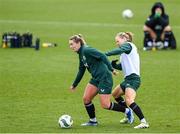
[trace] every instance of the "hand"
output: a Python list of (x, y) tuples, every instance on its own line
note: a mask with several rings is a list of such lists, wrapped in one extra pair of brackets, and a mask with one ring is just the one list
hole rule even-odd
[(112, 60), (111, 63), (112, 67), (115, 67), (116, 66), (116, 62), (119, 60), (115, 59), (117, 60)]
[(114, 69), (112, 73), (114, 74), (112, 75), (116, 75), (115, 76), (119, 74), (120, 73), (115, 70)]
[(115, 63), (119, 60), (117, 58), (116, 60), (112, 60), (111, 64), (112, 63), (113, 64), (117, 64)]
[(71, 92), (74, 92), (76, 88), (75, 86), (74, 88), (73, 84), (70, 88)]
[(156, 18), (160, 18), (161, 14), (162, 13), (156, 12), (154, 16), (155, 20)]

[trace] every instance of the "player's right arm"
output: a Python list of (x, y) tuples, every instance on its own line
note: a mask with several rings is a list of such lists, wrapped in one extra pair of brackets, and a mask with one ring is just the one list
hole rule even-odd
[(121, 55), (123, 53), (129, 54), (131, 52), (132, 48), (132, 47), (129, 43), (125, 43), (118, 48), (116, 48), (112, 50), (105, 53), (106, 56), (119, 55)]
[(71, 90), (75, 89), (81, 80), (85, 72), (86, 68), (81, 60), (80, 59), (79, 66), (79, 70), (73, 83), (71, 87), (70, 86)]

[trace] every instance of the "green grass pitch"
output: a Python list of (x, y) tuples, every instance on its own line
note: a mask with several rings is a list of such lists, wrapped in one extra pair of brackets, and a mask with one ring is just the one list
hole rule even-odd
[[(125, 133), (127, 132), (142, 133), (151, 133), (180, 132), (180, 53), (179, 49), (180, 35), (180, 16), (179, 12), (180, 0), (160, 0), (165, 6), (166, 11), (170, 17), (170, 24), (176, 37), (178, 49), (174, 51), (158, 51), (144, 52), (142, 49), (143, 34), (142, 29), (146, 17), (150, 14), (150, 10), (155, 0), (0, 0), (0, 36), (3, 32), (14, 31), (22, 33), (29, 31), (33, 33), (34, 37), (39, 37), (41, 42), (54, 42), (58, 43), (58, 47), (54, 48), (41, 48), (39, 52), (30, 48), (14, 49), (7, 48), (7, 49), (0, 48), (0, 133), (26, 133), (30, 132), (35, 133)], [(114, 38), (115, 34), (121, 31), (130, 31), (134, 33), (134, 41), (139, 50), (141, 61), (141, 69), (142, 85), (138, 91), (137, 102), (142, 108), (147, 119), (150, 125), (150, 129), (138, 130), (132, 128), (139, 123), (137, 117), (133, 125), (123, 125), (119, 124), (119, 120), (123, 117), (123, 113), (112, 112), (104, 110), (100, 107), (98, 95), (94, 101), (96, 108), (96, 114), (100, 124), (98, 127), (80, 127), (81, 123), (87, 121), (88, 117), (83, 106), (82, 97), (84, 89), (90, 77), (87, 72), (79, 85), (76, 92), (72, 93), (68, 90), (76, 75), (78, 67), (78, 60), (77, 55), (70, 50), (68, 44), (68, 37), (79, 32), (84, 35), (88, 43), (92, 46), (104, 52), (115, 47)], [(62, 114), (67, 114), (71, 115), (74, 121), (73, 128), (69, 129), (63, 129), (59, 128), (57, 121)], [(134, 16), (131, 20), (126, 20), (121, 17), (122, 10), (128, 8), (133, 9)], [(116, 77), (114, 77), (114, 87), (122, 80), (122, 72)]]

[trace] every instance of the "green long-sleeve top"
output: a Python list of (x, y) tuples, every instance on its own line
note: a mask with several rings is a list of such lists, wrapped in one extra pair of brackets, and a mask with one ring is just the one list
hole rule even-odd
[(75, 79), (73, 83), (73, 86), (76, 87), (81, 80), (85, 72), (86, 68), (87, 68), (92, 77), (97, 80), (101, 80), (106, 74), (107, 73), (109, 73), (113, 71), (113, 68), (106, 56), (106, 55), (99, 51), (93, 48), (83, 44), (77, 53), (79, 54), (79, 70)]
[[(119, 47), (105, 53), (106, 56), (119, 55), (121, 55), (123, 53), (129, 54), (131, 52), (132, 48), (132, 46), (127, 42), (123, 44)], [(121, 63), (117, 64), (115, 63), (117, 62), (112, 62), (113, 69), (114, 68), (119, 70), (123, 70), (122, 69)]]

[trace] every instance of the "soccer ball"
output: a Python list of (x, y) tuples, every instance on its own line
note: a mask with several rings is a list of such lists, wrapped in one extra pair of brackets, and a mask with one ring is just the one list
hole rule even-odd
[(73, 124), (73, 121), (71, 116), (67, 115), (63, 115), (59, 118), (58, 123), (61, 128), (71, 128)]
[(158, 41), (157, 43), (156, 41), (156, 47), (159, 49), (163, 49), (164, 45), (162, 41)]
[(130, 9), (127, 9), (123, 10), (122, 14), (123, 18), (129, 19), (133, 17), (133, 13)]

